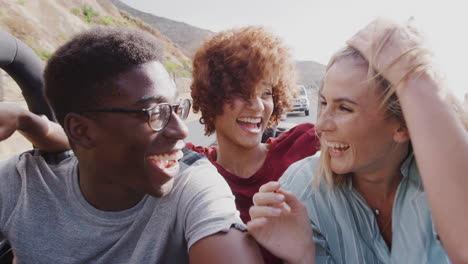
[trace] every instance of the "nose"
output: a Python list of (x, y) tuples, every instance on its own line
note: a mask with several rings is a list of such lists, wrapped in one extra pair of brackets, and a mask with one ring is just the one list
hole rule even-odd
[(166, 126), (162, 131), (165, 136), (176, 140), (181, 140), (185, 139), (188, 135), (188, 128), (181, 118), (176, 114), (172, 113), (169, 121)]
[(253, 96), (249, 98), (248, 103), (248, 107), (253, 110), (258, 111), (263, 111), (264, 109), (265, 108), (261, 97), (257, 96)]
[(316, 129), (318, 133), (327, 132), (333, 131), (336, 127), (336, 123), (335, 123), (333, 114), (331, 112), (327, 111), (324, 109), (322, 109), (319, 113), (319, 114), (316, 125)]

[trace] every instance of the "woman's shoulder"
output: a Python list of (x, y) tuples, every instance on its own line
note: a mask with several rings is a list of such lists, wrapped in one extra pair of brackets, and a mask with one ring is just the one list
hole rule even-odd
[(187, 142), (186, 143), (185, 148), (199, 153), (204, 155), (205, 156), (211, 161), (215, 161), (217, 156), (217, 147), (215, 146), (206, 147), (202, 146), (195, 146), (194, 144)]
[(292, 164), (285, 172), (279, 181), (283, 189), (294, 193), (298, 198), (307, 190), (313, 186), (315, 176), (317, 173), (318, 164), (320, 156), (320, 152), (317, 152), (315, 155), (307, 157)]
[(271, 138), (266, 142), (269, 144), (270, 152), (277, 156), (286, 157), (291, 160), (296, 161), (315, 154), (319, 150), (320, 144), (319, 139), (316, 134), (314, 125), (309, 123), (305, 123), (298, 125), (276, 138)]
[(315, 128), (314, 124), (308, 123), (304, 123), (296, 125), (276, 138), (270, 138), (267, 143), (281, 142), (282, 141), (293, 140), (299, 137), (305, 137), (309, 138), (312, 137), (316, 137)]

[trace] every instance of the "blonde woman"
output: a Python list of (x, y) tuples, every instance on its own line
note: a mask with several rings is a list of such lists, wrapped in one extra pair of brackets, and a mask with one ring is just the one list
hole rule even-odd
[(321, 138), (322, 152), (293, 164), (278, 182), (265, 183), (254, 197), (254, 205), (250, 210), (251, 220), (248, 224), (249, 231), (259, 243), (276, 255), (289, 263), (375, 263), (466, 263), (468, 259), (467, 225), (468, 213), (465, 204), (468, 199), (467, 189), (468, 123), (460, 105), (452, 97), (434, 64), (419, 32), (410, 25), (401, 25), (378, 18), (348, 41), (348, 46), (334, 55), (329, 63), (320, 96), (320, 110), (316, 128)]

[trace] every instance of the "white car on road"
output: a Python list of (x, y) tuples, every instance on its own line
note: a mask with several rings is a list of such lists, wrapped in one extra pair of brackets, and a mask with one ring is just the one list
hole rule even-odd
[(306, 89), (303, 85), (299, 85), (298, 88), (298, 95), (294, 100), (291, 112), (298, 112), (296, 111), (304, 112), (305, 116), (309, 116), (310, 101), (308, 97)]

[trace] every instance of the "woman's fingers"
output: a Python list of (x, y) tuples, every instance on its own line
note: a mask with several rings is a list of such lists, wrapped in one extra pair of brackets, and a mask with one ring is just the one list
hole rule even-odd
[(255, 218), (251, 220), (247, 223), (247, 229), (251, 234), (255, 235), (255, 231), (260, 229), (266, 225), (268, 221), (267, 218), (263, 217), (258, 217), (260, 218)]
[(276, 217), (281, 215), (282, 210), (279, 208), (277, 208), (269, 206), (253, 206), (249, 209), (249, 213), (252, 219), (262, 217)]
[(284, 197), (284, 201), (291, 209), (292, 210), (296, 210), (305, 208), (304, 204), (291, 192), (283, 190), (279, 190), (278, 193), (278, 194), (282, 194)]
[(259, 192), (273, 192), (277, 191), (280, 187), (280, 184), (278, 182), (272, 181), (262, 185), (259, 189)]
[(270, 205), (279, 204), (283, 202), (285, 198), (283, 194), (271, 192), (258, 192), (260, 193), (256, 193), (253, 197), (253, 204), (256, 205)]

